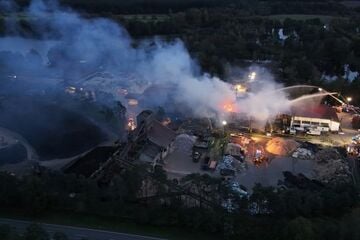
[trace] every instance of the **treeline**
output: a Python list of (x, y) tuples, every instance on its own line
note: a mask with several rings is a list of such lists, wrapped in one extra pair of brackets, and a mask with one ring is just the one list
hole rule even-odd
[[(345, 63), (350, 64), (352, 68), (358, 68), (359, 48), (359, 40), (356, 26), (360, 23), (359, 19), (335, 19), (327, 23), (318, 18), (299, 20), (287, 18), (283, 21), (276, 18), (247, 17), (235, 10), (208, 10), (192, 9), (184, 13), (174, 14), (167, 17), (153, 17), (152, 21), (144, 20), (141, 16), (130, 18), (113, 18), (123, 23), (132, 35), (137, 37), (157, 35), (172, 35), (179, 36), (187, 42), (192, 53), (198, 53), (202, 63), (205, 59), (220, 58), (221, 62), (227, 61), (232, 62), (239, 60), (273, 60), (282, 62), (283, 67), (290, 63), (294, 56), (317, 65), (319, 72), (323, 71), (327, 74), (343, 74), (343, 67)], [(310, 80), (312, 71), (299, 71), (298, 79)], [(279, 29), (283, 30), (284, 39), (280, 39)], [(348, 32), (347, 36), (343, 34), (340, 30)]]
[[(223, 8), (225, 7), (242, 9), (247, 11), (251, 14), (289, 14), (296, 13), (342, 15), (347, 14), (349, 10), (337, 1), (327, 0), (296, 0), (292, 1), (284, 0), (271, 1), (261, 0), (257, 0), (253, 1), (249, 0), (179, 0), (134, 0), (130, 1), (126, 0), (104, 0), (100, 1), (96, 0), (58, 0), (62, 4), (67, 5), (79, 10), (93, 13), (97, 13), (101, 12), (106, 13), (120, 14), (158, 13), (165, 13), (182, 11), (193, 8)], [(31, 0), (16, 0), (17, 4), (21, 7), (27, 6)]]
[(280, 239), (289, 240), (296, 239), (319, 240), (326, 239), (347, 240), (358, 239), (358, 229), (360, 225), (360, 213), (358, 209), (358, 194), (354, 186), (350, 183), (342, 183), (327, 186), (307, 181), (299, 187), (283, 188), (265, 187), (258, 185), (254, 188), (251, 196), (245, 197), (234, 190), (225, 183), (205, 175), (192, 174), (182, 179), (178, 184), (196, 189), (197, 194), (203, 198), (215, 203), (211, 206), (201, 201), (195, 201), (191, 198), (187, 198), (185, 192), (177, 192), (165, 184), (168, 180), (164, 171), (156, 170), (150, 177), (145, 167), (139, 166), (132, 169), (124, 170), (114, 178), (110, 185), (100, 185), (94, 181), (72, 175), (66, 175), (44, 171), (19, 178), (4, 173), (0, 174), (0, 205), (2, 210), (8, 212), (12, 210), (31, 216), (37, 217), (58, 212), (68, 213), (70, 218), (72, 213), (89, 215), (110, 219), (114, 222), (119, 221), (129, 221), (142, 225), (179, 228), (186, 232), (202, 232), (216, 236), (223, 236), (227, 239)]
[[(185, 41), (193, 56), (197, 59), (204, 70), (216, 75), (226, 78), (227, 65), (241, 66), (245, 62), (267, 61), (277, 79), (288, 85), (303, 83), (318, 85), (354, 96), (360, 89), (359, 77), (348, 80), (346, 69), (354, 72), (360, 70), (360, 36), (359, 31), (360, 18), (355, 17), (349, 18), (323, 18), (319, 16), (300, 19), (271, 17), (249, 17), (246, 12), (233, 9), (192, 9), (181, 13), (171, 14), (164, 17), (154, 16), (150, 19), (139, 16), (128, 18), (118, 18), (113, 15), (113, 19), (124, 25), (132, 35), (139, 38), (156, 35), (161, 35), (165, 38), (173, 38), (178, 37)], [(355, 102), (360, 99), (354, 99)]]
[[(192, 55), (196, 58), (203, 70), (226, 79), (228, 66), (245, 66), (250, 62), (258, 62), (265, 61), (278, 80), (288, 85), (305, 83), (324, 86), (324, 88), (352, 96), (354, 103), (359, 102), (360, 81), (359, 76), (348, 79), (349, 71), (360, 72), (360, 17), (356, 16), (344, 17), (323, 17), (319, 15), (311, 17), (286, 17), (282, 18), (277, 16), (263, 17), (250, 16), (249, 12), (234, 8), (199, 9), (195, 8), (182, 12), (159, 15), (155, 14), (147, 15), (136, 15), (96, 14), (89, 17), (102, 15), (110, 18), (124, 26), (134, 38), (141, 39), (160, 35), (166, 40), (181, 39), (185, 42)], [(13, 34), (19, 34), (26, 37), (37, 37), (41, 36), (37, 28), (32, 28), (32, 21), (42, 21), (40, 20), (19, 19), (18, 30)], [(4, 19), (0, 19), (0, 35), (9, 34)]]
[[(179, 37), (185, 42), (191, 53), (198, 61), (203, 70), (226, 79), (227, 75), (227, 67), (232, 65), (241, 66), (246, 62), (267, 61), (270, 68), (278, 80), (288, 85), (303, 83), (319, 85), (323, 85), (325, 88), (353, 96), (355, 104), (360, 100), (357, 96), (360, 89), (360, 81), (358, 76), (348, 81), (346, 69), (355, 72), (360, 72), (360, 18), (358, 14), (341, 17), (326, 17), (319, 15), (311, 17), (301, 16), (290, 16), (286, 17), (272, 16), (264, 17), (254, 16), (254, 11), (243, 8), (193, 8), (180, 12), (166, 12), (166, 14), (134, 15), (121, 15), (108, 12), (103, 14), (100, 6), (94, 14), (84, 14), (88, 17), (104, 16), (110, 18), (124, 26), (133, 37), (140, 39), (159, 35), (168, 41)], [(39, 37), (43, 33), (37, 32), (38, 28), (33, 28), (33, 21), (43, 21), (39, 19), (30, 19), (22, 18), (18, 19), (18, 27), (14, 33), (9, 32), (4, 19), (0, 17), (0, 34), (19, 34), (26, 37)], [(312, 1), (308, 3), (321, 4), (337, 4), (332, 1)], [(279, 1), (267, 1), (262, 3), (284, 3)], [(278, 7), (279, 13), (286, 13)], [(259, 4), (255, 0), (249, 4)], [(320, 6), (313, 9), (325, 9)], [(247, 4), (246, 0), (238, 3)], [(129, 4), (133, 4), (132, 1), (125, 1)], [(299, 1), (289, 1), (294, 4)], [(116, 1), (120, 5), (123, 1)], [(303, 12), (309, 14), (311, 10)], [(281, 40), (280, 29), (283, 35)], [(86, 1), (90, 6), (91, 2)]]

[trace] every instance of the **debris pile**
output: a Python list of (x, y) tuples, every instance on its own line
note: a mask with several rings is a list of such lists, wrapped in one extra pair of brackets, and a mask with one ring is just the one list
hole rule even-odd
[(230, 155), (226, 155), (225, 157), (224, 155), (223, 161), (222, 161), (218, 164), (218, 168), (220, 171), (223, 170), (227, 170), (236, 171), (238, 172), (246, 169), (246, 163), (238, 160), (232, 156)]
[(233, 181), (229, 183), (229, 185), (233, 192), (239, 194), (239, 196), (248, 196), (248, 193), (245, 188), (241, 186), (238, 182), (234, 181)]
[(242, 149), (241, 145), (233, 143), (229, 143), (226, 148), (225, 153), (226, 155), (230, 155), (239, 160), (244, 160), (244, 152), (246, 152)]
[(175, 150), (187, 153), (189, 155), (193, 154), (192, 153), (192, 148), (196, 140), (197, 139), (193, 136), (192, 136), (185, 134), (181, 134), (177, 136), (175, 140), (174, 145)]
[(305, 148), (298, 148), (294, 153), (293, 151), (292, 157), (295, 158), (307, 160), (313, 159), (314, 157), (313, 153), (309, 150)]
[(267, 152), (271, 153), (275, 155), (285, 156), (290, 154), (294, 151), (299, 147), (299, 144), (295, 141), (291, 139), (286, 139), (277, 137), (275, 138), (274, 138), (268, 142), (267, 141), (266, 148)]
[(316, 165), (315, 168), (316, 178), (320, 181), (325, 183), (338, 182), (347, 182), (351, 180), (351, 172), (348, 163), (342, 157), (336, 149), (331, 148), (327, 148), (319, 151), (315, 156)]

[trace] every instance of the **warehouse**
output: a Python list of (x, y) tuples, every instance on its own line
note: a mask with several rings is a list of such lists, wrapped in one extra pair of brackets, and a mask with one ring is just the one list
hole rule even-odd
[(313, 107), (311, 106), (299, 106), (292, 108), (291, 129), (296, 129), (294, 130), (301, 131), (314, 130), (322, 132), (338, 132), (340, 127), (340, 121), (338, 117), (335, 109), (329, 106), (325, 105), (318, 105)]

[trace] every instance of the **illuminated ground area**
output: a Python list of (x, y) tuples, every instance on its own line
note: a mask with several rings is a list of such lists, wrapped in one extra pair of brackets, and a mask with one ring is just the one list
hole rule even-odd
[[(349, 166), (344, 155), (335, 149), (322, 145), (314, 144), (301, 138), (297, 139), (296, 138), (268, 136), (254, 133), (253, 134), (237, 132), (228, 137), (215, 139), (215, 143), (206, 149), (193, 148), (195, 143), (195, 137), (180, 135), (175, 141), (174, 146), (175, 150), (166, 158), (165, 165), (165, 169), (171, 178), (179, 178), (192, 173), (208, 174), (214, 177), (220, 177), (240, 185), (249, 192), (258, 183), (264, 186), (273, 186), (284, 185), (289, 174), (300, 179), (304, 176), (309, 179), (315, 180), (324, 183), (343, 181), (349, 181), (351, 174), (349, 170)], [(217, 161), (217, 167), (212, 170), (206, 160), (206, 156)], [(194, 156), (194, 151), (200, 152), (200, 158), (195, 161)], [(239, 151), (235, 151), (237, 147)]]

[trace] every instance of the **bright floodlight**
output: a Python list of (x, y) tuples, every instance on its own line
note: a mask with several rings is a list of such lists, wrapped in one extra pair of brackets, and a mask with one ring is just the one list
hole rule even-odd
[(255, 80), (256, 76), (256, 72), (252, 72), (249, 76), (250, 81), (251, 80)]
[(347, 97), (346, 99), (349, 103), (350, 101), (351, 103), (352, 99), (351, 97)]
[(323, 89), (322, 88), (318, 88), (318, 91), (322, 91)]
[(247, 90), (246, 86), (244, 86), (240, 84), (236, 84), (234, 87), (235, 91), (238, 93), (245, 93)]
[(223, 120), (225, 121), (222, 121), (222, 125), (225, 126), (227, 125), (227, 121)]

